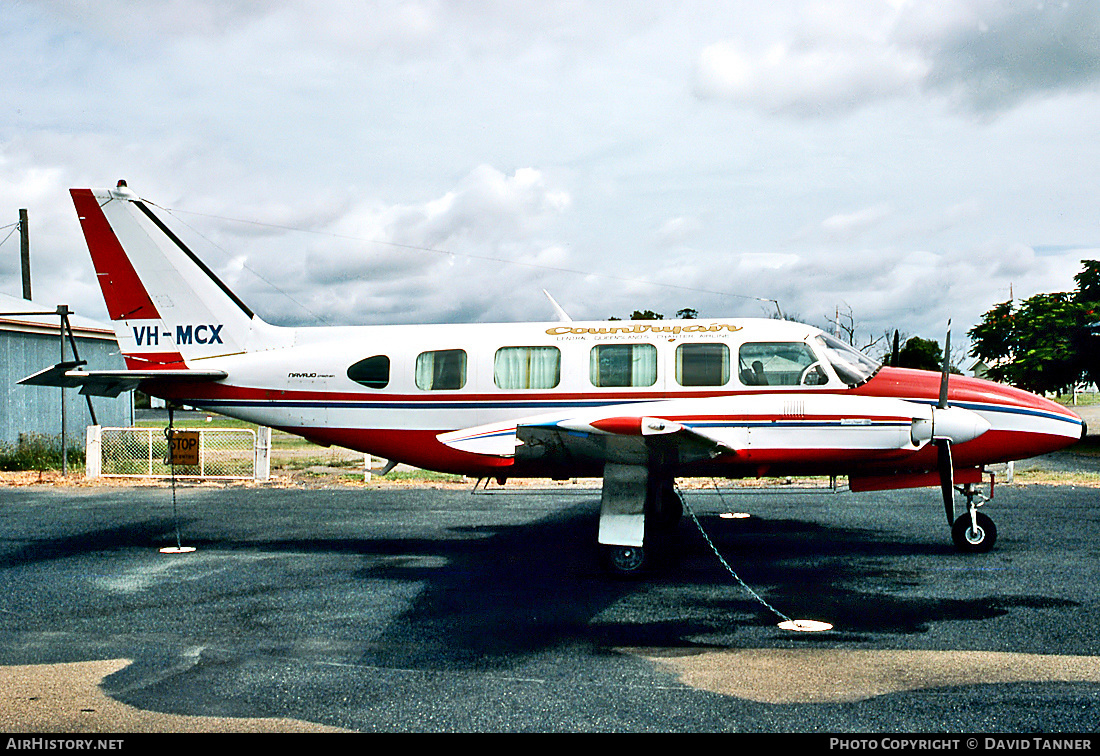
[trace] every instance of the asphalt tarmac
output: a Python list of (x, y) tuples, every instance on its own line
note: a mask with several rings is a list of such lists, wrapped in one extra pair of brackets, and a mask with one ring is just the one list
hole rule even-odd
[[(759, 601), (721, 564), (688, 515), (682, 520), (665, 570), (643, 581), (614, 580), (599, 571), (596, 548), (598, 491), (473, 495), (469, 491), (386, 488), (305, 489), (202, 486), (177, 489), (148, 487), (30, 487), (0, 489), (0, 729), (9, 732), (484, 732), (1095, 733), (1100, 725), (1100, 488), (1001, 485), (985, 510), (998, 523), (999, 542), (989, 555), (955, 554), (936, 489), (870, 494), (688, 492), (687, 501), (714, 544)], [(776, 626), (783, 617), (829, 622), (834, 629), (819, 633), (788, 632)], [(160, 554), (178, 541), (194, 553)]]

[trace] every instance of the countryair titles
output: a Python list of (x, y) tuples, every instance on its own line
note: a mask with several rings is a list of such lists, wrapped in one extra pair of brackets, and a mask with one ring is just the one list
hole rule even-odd
[(726, 323), (696, 324), (686, 325), (664, 325), (648, 323), (636, 323), (629, 325), (616, 326), (582, 327), (560, 326), (547, 329), (546, 333), (551, 336), (572, 335), (600, 335), (661, 333), (677, 335), (683, 333), (699, 333), (736, 332), (742, 330), (742, 326)]

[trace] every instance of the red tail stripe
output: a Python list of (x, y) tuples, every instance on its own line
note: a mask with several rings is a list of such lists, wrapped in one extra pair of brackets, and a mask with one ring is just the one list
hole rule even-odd
[(110, 317), (112, 321), (127, 319), (160, 319), (160, 315), (107, 220), (96, 197), (90, 189), (70, 189)]

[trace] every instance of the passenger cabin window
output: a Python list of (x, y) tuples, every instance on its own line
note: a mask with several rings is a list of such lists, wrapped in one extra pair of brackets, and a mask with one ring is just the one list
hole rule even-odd
[(494, 361), (494, 381), (497, 387), (504, 389), (548, 389), (556, 387), (560, 380), (560, 350), (555, 347), (505, 347), (497, 350)]
[(348, 378), (366, 387), (376, 389), (383, 389), (388, 385), (390, 378), (390, 358), (385, 355), (376, 355), (356, 362), (347, 369)]
[(675, 369), (677, 383), (682, 386), (721, 386), (728, 383), (730, 375), (730, 354), (728, 346), (723, 343), (686, 343), (677, 347), (675, 354)]
[(828, 377), (814, 353), (807, 344), (800, 342), (743, 343), (739, 351), (739, 376), (742, 383), (748, 386), (778, 386), (821, 385), (828, 382)]
[(456, 390), (464, 387), (466, 380), (467, 357), (465, 351), (456, 349), (425, 352), (417, 356), (415, 371), (415, 382), (418, 388), (425, 390)]
[(593, 386), (600, 387), (652, 387), (657, 381), (657, 349), (651, 344), (614, 344), (612, 345), (597, 345), (590, 351), (590, 379)]

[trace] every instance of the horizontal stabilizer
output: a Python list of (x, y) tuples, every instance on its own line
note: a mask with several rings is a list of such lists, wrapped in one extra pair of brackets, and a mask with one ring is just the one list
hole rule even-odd
[(228, 375), (225, 371), (213, 370), (109, 370), (89, 371), (74, 369), (87, 363), (81, 362), (63, 362), (20, 380), (17, 384), (67, 388), (80, 388), (80, 393), (93, 396), (116, 397), (122, 393), (136, 388), (144, 381), (162, 381), (205, 382), (225, 379)]
[(21, 385), (31, 385), (68, 388), (79, 387), (82, 383), (79, 377), (71, 378), (66, 377), (69, 372), (82, 373), (75, 368), (88, 364), (85, 361), (65, 361), (40, 371), (17, 382)]

